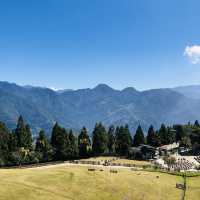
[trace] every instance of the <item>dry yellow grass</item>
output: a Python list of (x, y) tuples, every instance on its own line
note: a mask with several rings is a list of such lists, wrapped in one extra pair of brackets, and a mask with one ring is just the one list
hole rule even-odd
[(151, 163), (146, 161), (131, 160), (125, 159), (119, 159), (115, 161), (112, 161), (112, 163), (118, 163), (131, 164), (140, 165), (138, 166), (147, 165), (151, 165)]
[(200, 198), (200, 177), (190, 177), (192, 178), (187, 178), (187, 185), (186, 196), (185, 200), (199, 200)]
[[(73, 166), (61, 166), (63, 167), (26, 169), (20, 169), (0, 170), (0, 199), (3, 200), (179, 200), (181, 196), (182, 191), (175, 188), (175, 183), (183, 181), (181, 177), (169, 175), (168, 174), (153, 172), (136, 172), (126, 169), (122, 169), (116, 174), (110, 173), (108, 167), (102, 171), (89, 172), (87, 167)], [(155, 177), (159, 175), (159, 178)]]

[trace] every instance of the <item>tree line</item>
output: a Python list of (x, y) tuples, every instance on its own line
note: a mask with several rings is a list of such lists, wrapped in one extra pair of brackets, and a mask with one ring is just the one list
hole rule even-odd
[(53, 161), (74, 159), (85, 158), (93, 156), (108, 155), (114, 155), (128, 157), (130, 148), (133, 147), (137, 147), (144, 144), (157, 147), (175, 142), (179, 142), (181, 146), (192, 149), (192, 154), (198, 154), (200, 151), (200, 126), (198, 120), (193, 124), (181, 125), (165, 126), (163, 123), (158, 131), (151, 125), (148, 130), (146, 138), (141, 126), (139, 125), (133, 137), (129, 129), (128, 125), (122, 126), (111, 126), (107, 129), (102, 123), (96, 123), (91, 138), (89, 135), (88, 131), (85, 126), (81, 129), (80, 134), (76, 134), (70, 129), (66, 129), (62, 127), (56, 122), (54, 126), (50, 138), (48, 138), (44, 130), (40, 131), (35, 141), (33, 139), (30, 127), (24, 120), (21, 115), (18, 120), (16, 128), (12, 131), (9, 130), (3, 122), (0, 122), (0, 166), (8, 166)]

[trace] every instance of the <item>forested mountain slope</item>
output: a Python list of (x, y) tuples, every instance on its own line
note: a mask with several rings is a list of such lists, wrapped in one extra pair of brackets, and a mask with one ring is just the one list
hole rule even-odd
[(0, 82), (0, 120), (6, 122), (10, 128), (15, 127), (18, 116), (22, 115), (31, 126), (35, 133), (41, 128), (49, 131), (57, 120), (62, 125), (68, 128), (72, 128), (78, 130), (83, 126), (88, 127), (90, 131), (97, 121), (101, 121), (107, 126), (112, 124), (117, 125), (128, 123), (131, 129), (135, 130), (139, 123), (145, 129), (152, 123), (156, 128), (163, 122), (167, 124), (172, 123), (186, 123), (200, 118), (200, 100), (189, 98), (178, 92), (171, 89), (157, 89), (140, 92), (130, 87), (120, 91), (111, 88), (105, 84), (101, 84), (92, 89), (69, 90), (57, 91), (57, 92), (47, 88), (37, 87), (26, 87), (20, 86), (6, 82)]

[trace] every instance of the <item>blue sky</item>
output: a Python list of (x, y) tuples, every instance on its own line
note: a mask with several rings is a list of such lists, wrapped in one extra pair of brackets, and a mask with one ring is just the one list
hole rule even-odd
[(75, 89), (80, 88), (93, 87), (99, 83), (105, 83), (115, 88), (121, 89), (128, 86), (132, 86), (142, 90), (151, 88), (170, 87), (181, 85), (200, 84), (200, 11), (199, 13), (200, 4), (199, 0), (90, 0), (7, 0), (1, 1), (0, 12), (0, 80), (14, 82), (24, 85), (36, 85), (59, 88), (70, 88)]

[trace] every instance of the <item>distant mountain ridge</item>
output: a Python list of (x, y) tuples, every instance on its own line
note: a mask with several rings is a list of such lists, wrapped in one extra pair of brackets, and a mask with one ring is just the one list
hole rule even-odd
[(191, 98), (176, 89), (156, 89), (144, 91), (137, 91), (135, 88), (129, 87), (122, 90), (116, 90), (104, 84), (100, 84), (93, 89), (87, 88), (87, 89), (55, 91), (48, 88), (27, 86), (23, 87), (12, 83), (4, 82), (0, 82), (0, 121), (4, 121), (10, 128), (14, 128), (19, 115), (23, 115), (26, 120), (31, 126), (35, 134), (42, 128), (49, 132), (56, 121), (68, 128), (72, 128), (78, 131), (82, 126), (86, 126), (91, 131), (97, 121), (101, 121), (108, 126), (112, 124), (116, 125), (120, 125), (128, 123), (132, 131), (140, 124), (146, 130), (151, 123), (156, 127), (159, 127), (161, 123), (171, 124), (174, 123), (186, 123), (200, 118), (200, 100), (198, 99)]
[(182, 86), (173, 88), (173, 90), (178, 92), (184, 95), (189, 98), (198, 99), (200, 99), (200, 85), (192, 85), (188, 86)]

